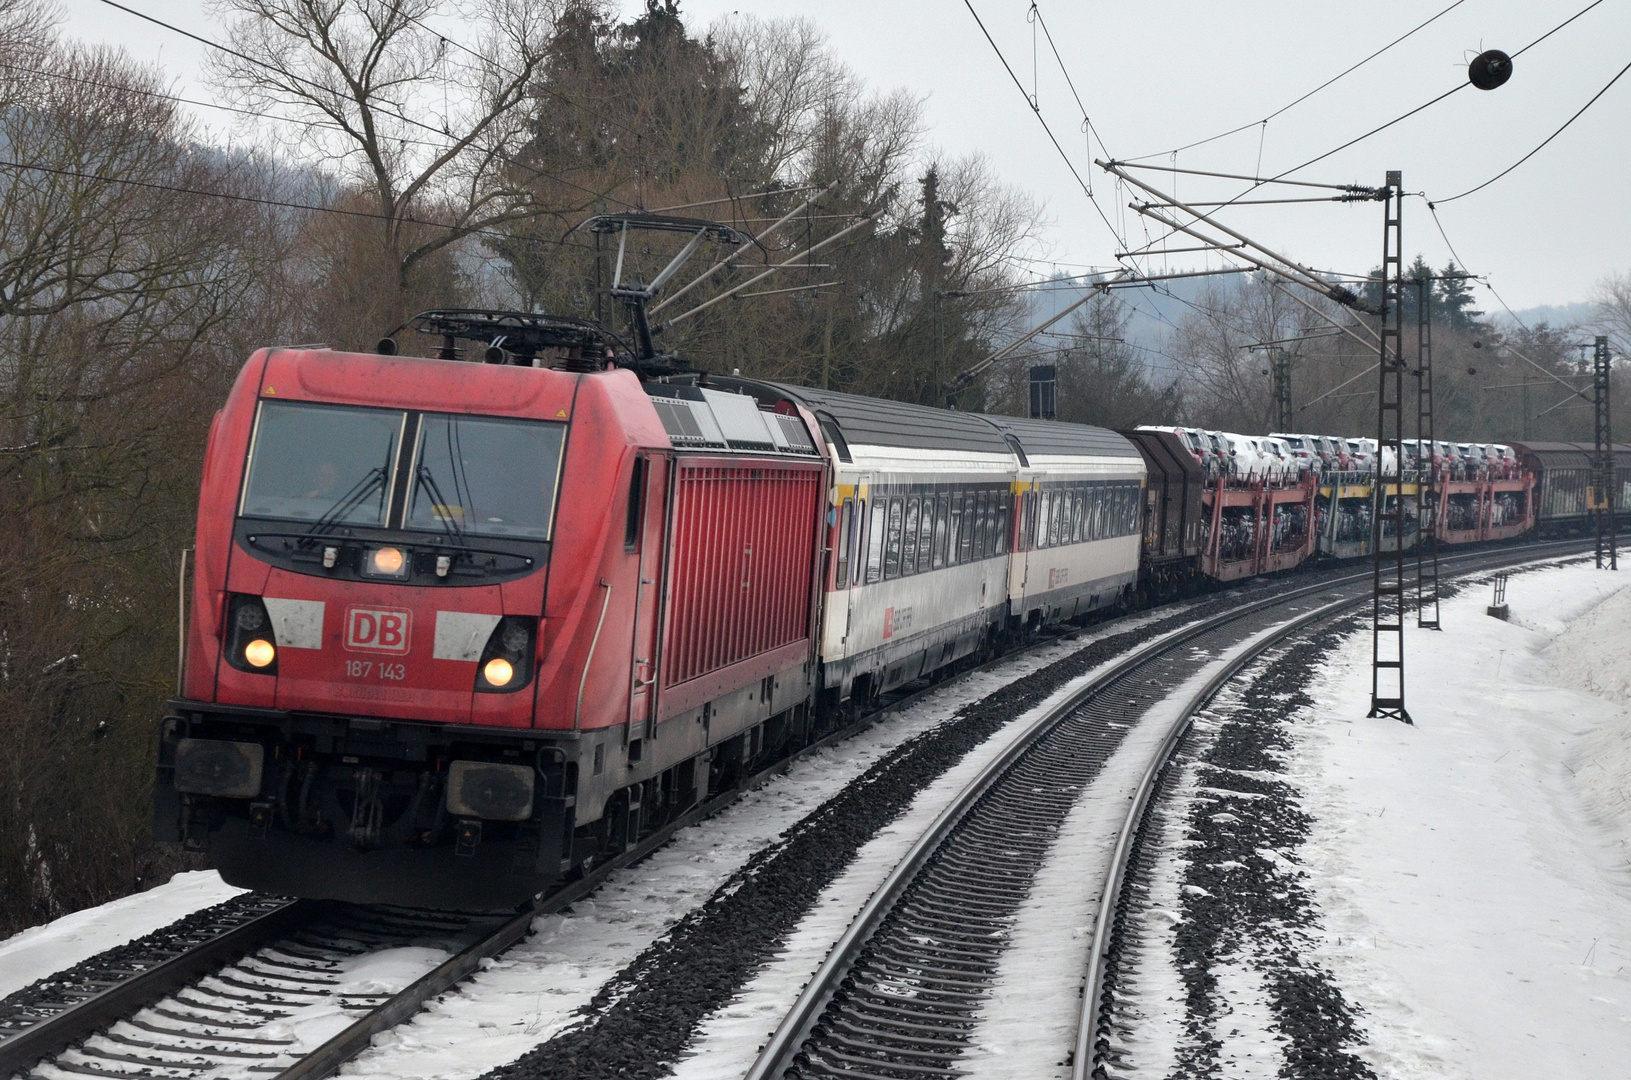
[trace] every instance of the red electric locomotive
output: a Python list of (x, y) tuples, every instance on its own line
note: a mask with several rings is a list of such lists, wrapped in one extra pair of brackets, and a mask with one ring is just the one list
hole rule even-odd
[[(181, 690), (162, 726), (156, 819), (160, 830), (208, 852), (229, 883), (304, 896), (487, 909), (515, 907), (576, 867), (625, 850), (643, 829), (677, 814), (809, 724), (825, 460), (814, 417), (795, 405), (764, 413), (747, 398), (688, 386), (643, 388), (635, 373), (607, 362), (616, 340), (593, 324), (538, 316), (445, 312), (419, 317), (420, 330), (446, 335), (438, 360), (301, 348), (260, 350), (246, 364), (211, 430), (203, 480)], [(659, 414), (668, 394), (676, 412), (719, 426), (677, 449)], [(483, 362), (458, 362), (458, 338), (486, 346)]]

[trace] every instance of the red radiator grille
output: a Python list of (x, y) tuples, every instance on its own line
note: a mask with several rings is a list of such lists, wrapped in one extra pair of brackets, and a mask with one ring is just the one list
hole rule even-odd
[(677, 468), (674, 503), (673, 558), (662, 685), (669, 687), (807, 637), (817, 521), (820, 511), (822, 476), (820, 468), (682, 463)]

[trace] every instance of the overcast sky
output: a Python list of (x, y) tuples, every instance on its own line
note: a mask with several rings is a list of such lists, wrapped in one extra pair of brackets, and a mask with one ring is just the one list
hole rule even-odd
[[(1590, 0), (1469, 0), (1333, 85), (1263, 125), (1254, 124), (1441, 10), (1453, 0), (1336, 5), (1294, 0), (1144, 0), (1138, 3), (1039, 1), (1038, 6), (1097, 131), (1114, 157), (1172, 164), (1168, 151), (1248, 123), (1250, 130), (1177, 154), (1177, 167), (1269, 176), (1304, 163), (1466, 81), (1466, 63), (1483, 48), (1516, 52), (1585, 6)], [(1607, 0), (1517, 59), (1508, 85), (1487, 93), (1468, 87), (1409, 119), (1293, 175), (1302, 180), (1381, 185), (1388, 169), (1402, 169), (1405, 189), (1438, 201), (1443, 228), (1469, 269), (1487, 276), (1513, 308), (1582, 301), (1605, 273), (1631, 271), (1631, 73), (1544, 149), (1508, 176), (1463, 200), (1450, 198), (1487, 180), (1535, 148), (1631, 61), (1631, 0)], [(986, 153), (1006, 180), (1046, 203), (1038, 271), (1112, 265), (1121, 242), (1098, 216), (962, 0), (683, 0), (681, 10), (695, 30), (730, 12), (809, 19), (826, 33), (836, 54), (881, 91), (901, 87), (924, 98), (930, 143), (950, 155)], [(1079, 110), (1052, 54), (1028, 18), (1029, 0), (973, 0), (975, 9), (1028, 91), (1034, 81), (1040, 112), (1122, 237), (1142, 244), (1144, 228), (1110, 179), (1092, 165)], [(1225, 218), (1234, 228), (1308, 265), (1361, 274), (1381, 260), (1381, 209), (1377, 204), (1232, 207)], [(71, 36), (121, 45), (140, 59), (161, 61), (185, 94), (209, 96), (197, 72), (202, 47), (93, 0), (62, 0)], [(1404, 205), (1404, 247), (1441, 267), (1452, 257), (1421, 198)], [(129, 0), (128, 5), (208, 36), (220, 37), (201, 0)], [(1227, 199), (1242, 190), (1179, 176), (1178, 193), (1188, 199)], [(1197, 255), (1171, 255), (1173, 269), (1201, 265)], [(1150, 172), (1149, 183), (1171, 190), (1174, 177)], [(1486, 292), (1480, 305), (1499, 309)]]

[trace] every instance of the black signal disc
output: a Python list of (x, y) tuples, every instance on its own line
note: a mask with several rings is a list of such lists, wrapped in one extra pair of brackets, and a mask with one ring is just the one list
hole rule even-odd
[(1481, 90), (1492, 90), (1499, 87), (1509, 80), (1513, 70), (1513, 60), (1501, 50), (1488, 50), (1477, 56), (1469, 66), (1469, 79), (1474, 86)]

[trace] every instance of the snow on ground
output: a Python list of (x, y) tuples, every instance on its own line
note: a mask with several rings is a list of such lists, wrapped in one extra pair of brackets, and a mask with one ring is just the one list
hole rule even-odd
[(106, 950), (153, 932), (200, 909), (225, 901), (245, 891), (224, 884), (215, 871), (177, 873), (167, 884), (93, 908), (81, 910), (0, 941), (0, 998)]
[(1364, 1009), (1369, 1045), (1358, 1053), (1389, 1078), (1625, 1077), (1631, 1053), (1631, 871), (1625, 779), (1631, 768), (1631, 714), (1624, 705), (1630, 678), (1631, 575), (1573, 566), (1513, 575), (1508, 592), (1511, 622), (1487, 617), (1488, 586), (1472, 586), (1443, 605), (1442, 632), (1407, 630), (1407, 704), (1416, 725), (1366, 719), (1370, 686), (1369, 634), (1356, 635), (1328, 660), (1313, 686), (1313, 719), (1300, 727), (1292, 774), (1316, 823), (1301, 856), (1324, 915), (1323, 961), (1351, 1001)]
[(376, 1037), (373, 1048), (346, 1066), (342, 1076), (464, 1080), (509, 1062), (574, 1023), (577, 1011), (613, 976), (688, 913), (705, 901), (740, 865), (905, 740), (949, 718), (961, 707), (1098, 639), (1130, 630), (1183, 609), (1166, 608), (1143, 616), (1115, 621), (1071, 641), (1062, 641), (953, 682), (865, 732), (803, 759), (717, 816), (682, 832), (638, 865), (614, 872), (599, 890), (564, 913), (539, 917), (529, 938), (485, 966), (483, 971), (424, 1009), (414, 1020)]
[[(1020, 911), (969, 1059), (980, 1061), (976, 1076), (1022, 1080), (1070, 1075), (1063, 1062), (1075, 1038), (1080, 985), (1111, 844), (1155, 745), (1166, 735), (1181, 706), (1233, 654), (1233, 649), (1148, 712), (1085, 791), (1080, 804), (1071, 812), (1030, 897)], [(914, 843), (980, 770), (1059, 702), (1114, 665), (1113, 660), (1061, 686), (1043, 702), (1013, 720), (919, 794), (907, 812), (863, 846), (852, 865), (824, 892), (815, 909), (789, 938), (782, 953), (758, 973), (731, 1004), (710, 1018), (673, 1074), (677, 1080), (735, 1080), (748, 1070), (765, 1042), (862, 907)]]
[[(1181, 857), (1156, 857), (1148, 878), (1148, 891), (1132, 916), (1138, 924), (1126, 927), (1122, 944), (1123, 970), (1115, 988), (1115, 1048), (1122, 1056), (1114, 1075), (1161, 1077), (1179, 1075), (1178, 1047), (1187, 1041), (1185, 1001), (1187, 989), (1174, 964), (1177, 928), (1184, 920), (1182, 890), (1199, 888), (1182, 882), (1187, 862)], [(1154, 811), (1148, 842), (1157, 852), (1179, 852), (1196, 842), (1187, 838), (1190, 812), (1200, 790), (1197, 769), (1184, 767)], [(1208, 710), (1197, 717), (1186, 740), (1186, 747), (1211, 738), (1220, 724), (1215, 715), (1238, 700), (1238, 681), (1233, 681), (1222, 689)]]

